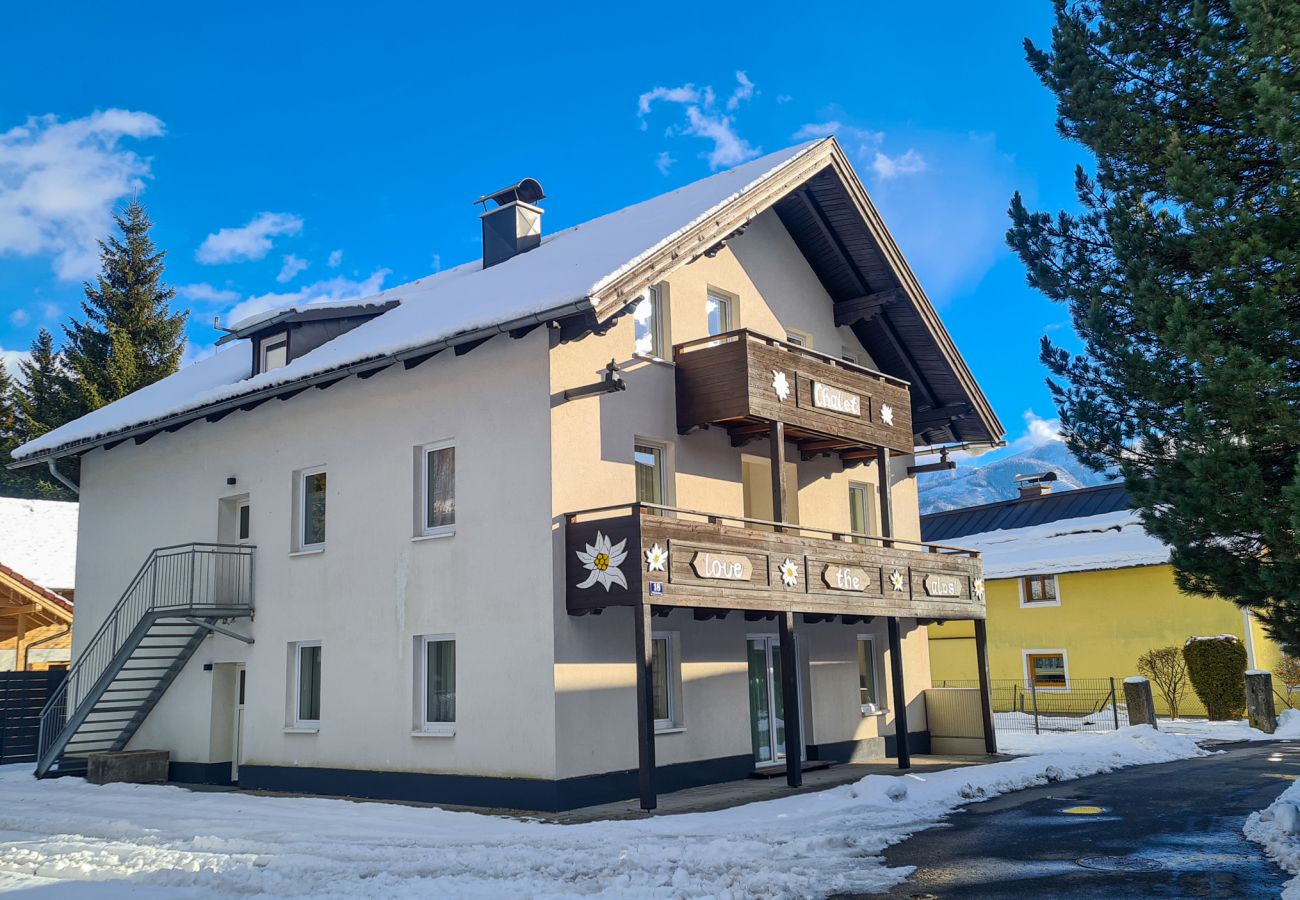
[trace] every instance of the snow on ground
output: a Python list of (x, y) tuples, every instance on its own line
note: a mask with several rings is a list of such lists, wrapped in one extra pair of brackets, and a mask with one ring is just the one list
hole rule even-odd
[[(1247, 819), (1243, 831), (1247, 839), (1262, 845), (1266, 853), (1284, 870), (1294, 875), (1300, 875), (1300, 836), (1295, 832), (1300, 823), (1296, 808), (1300, 806), (1300, 782), (1295, 782), (1266, 809), (1252, 814)], [(1282, 895), (1283, 900), (1300, 900), (1300, 876), (1289, 881)]]
[(1202, 719), (1159, 720), (1159, 727), (1162, 731), (1187, 736), (1200, 741), (1210, 740), (1227, 741), (1258, 741), (1288, 739), (1300, 739), (1300, 710), (1286, 709), (1280, 712), (1278, 728), (1274, 734), (1268, 734), (1250, 726), (1246, 720), (1228, 721), (1209, 721)]
[(111, 898), (206, 898), (245, 893), (271, 897), (646, 897), (781, 897), (884, 890), (904, 880), (912, 868), (887, 868), (882, 849), (938, 822), (962, 804), (1050, 781), (1081, 777), (1133, 765), (1174, 761), (1206, 754), (1192, 740), (1139, 725), (1108, 734), (1016, 735), (1019, 759), (928, 774), (870, 775), (850, 785), (713, 812), (566, 825), (428, 808), (330, 799), (274, 797), (125, 784), (94, 786), (74, 777), (37, 782), (25, 765), (0, 766), (0, 892), (47, 886), (48, 896)]

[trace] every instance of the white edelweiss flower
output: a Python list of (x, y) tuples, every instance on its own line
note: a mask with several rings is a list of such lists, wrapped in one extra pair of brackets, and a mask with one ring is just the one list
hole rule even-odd
[(788, 380), (785, 371), (774, 370), (774, 375), (772, 384), (779, 401), (784, 401), (788, 398), (790, 389)]
[(577, 588), (584, 589), (599, 583), (608, 593), (611, 584), (617, 584), (627, 590), (628, 586), (625, 577), (619, 568), (626, 558), (625, 546), (626, 540), (614, 544), (598, 530), (594, 544), (587, 544), (585, 553), (581, 551), (575, 551), (576, 555), (590, 573), (586, 580), (578, 584)]
[(798, 583), (799, 573), (797, 565), (789, 558), (786, 558), (779, 568), (782, 582), (789, 587), (795, 587)]
[(883, 422), (888, 426), (892, 427), (894, 423), (893, 419), (894, 411), (891, 405), (887, 404), (882, 404), (880, 408), (880, 415)]
[(977, 600), (984, 600), (985, 596), (985, 584), (983, 578), (976, 578), (973, 582), (973, 592)]
[(898, 569), (893, 569), (889, 577), (889, 581), (893, 590), (897, 592), (904, 592), (906, 585), (906, 580), (903, 573)]
[(645, 555), (648, 571), (666, 571), (666, 566), (668, 559), (668, 551), (660, 547), (659, 543), (655, 543), (652, 547), (645, 551)]

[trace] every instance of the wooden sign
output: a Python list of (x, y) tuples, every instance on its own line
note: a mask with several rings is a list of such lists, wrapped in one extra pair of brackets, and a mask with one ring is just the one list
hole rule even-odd
[(814, 407), (857, 417), (861, 417), (861, 397), (853, 393), (815, 381), (812, 381), (812, 397)]
[(752, 576), (752, 563), (748, 557), (736, 554), (718, 553), (707, 551), (696, 551), (690, 564), (697, 577), (717, 580), (740, 581), (750, 581)]
[(927, 574), (923, 580), (924, 588), (927, 595), (933, 597), (961, 597), (961, 580), (958, 576), (935, 574)]
[(829, 564), (823, 568), (822, 578), (828, 589), (861, 592), (871, 590), (872, 580), (865, 570), (858, 567)]

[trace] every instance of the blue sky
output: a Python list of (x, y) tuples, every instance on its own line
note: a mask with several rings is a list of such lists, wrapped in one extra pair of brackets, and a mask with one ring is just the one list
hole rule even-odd
[(859, 2), (834, 10), (786, 4), (665, 8), (607, 6), (374, 4), (365, 13), (344, 4), (25, 4), (9, 8), (0, 42), (0, 323), (0, 351), (9, 358), (26, 349), (39, 326), (56, 327), (75, 310), (112, 208), (138, 189), (156, 224), (154, 237), (168, 252), (167, 278), (193, 312), (188, 335), (196, 354), (215, 341), (212, 318), (312, 298), (341, 298), (400, 283), (473, 258), (480, 247), (474, 198), (527, 175), (546, 186), (546, 230), (558, 230), (815, 134), (836, 130), (885, 218), (1018, 446), (1051, 438), (1053, 412), (1037, 356), (1040, 335), (1070, 339), (1066, 312), (1025, 287), (1023, 269), (1003, 243), (1008, 200), (1016, 188), (1041, 209), (1071, 205), (1072, 170), (1086, 153), (1055, 136), (1053, 99), (1023, 62), (1022, 38), (1046, 44), (1051, 24), (1050, 3), (1014, 2), (988, 5)]

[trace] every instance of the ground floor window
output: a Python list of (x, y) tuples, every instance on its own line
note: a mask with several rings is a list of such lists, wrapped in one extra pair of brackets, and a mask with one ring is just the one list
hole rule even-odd
[(306, 641), (291, 645), (295, 670), (293, 707), (294, 711), (294, 725), (298, 727), (311, 728), (319, 726), (321, 711), (321, 693), (322, 649), (320, 641)]
[(652, 681), (654, 693), (654, 707), (655, 729), (660, 730), (677, 727), (681, 724), (678, 713), (680, 682), (680, 661), (677, 645), (678, 635), (674, 632), (654, 632), (653, 637), (653, 652)]
[(456, 713), (456, 643), (453, 635), (429, 635), (418, 638), (420, 644), (421, 728), (425, 733), (450, 735), (455, 733)]
[(884, 705), (880, 692), (879, 670), (874, 637), (867, 635), (860, 635), (857, 642), (857, 651), (859, 682), (859, 696), (861, 709), (864, 714), (873, 714), (883, 710)]
[(1025, 651), (1026, 680), (1036, 688), (1043, 689), (1065, 689), (1068, 685), (1067, 665), (1064, 651)]

